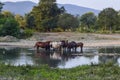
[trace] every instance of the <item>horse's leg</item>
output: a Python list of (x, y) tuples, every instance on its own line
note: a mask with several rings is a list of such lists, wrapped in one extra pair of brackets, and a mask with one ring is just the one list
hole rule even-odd
[(37, 46), (37, 52), (39, 52), (39, 46)]
[(70, 51), (68, 52), (71, 52), (71, 48), (67, 49)]
[(59, 50), (60, 52), (62, 49), (60, 45)]
[(81, 53), (83, 53), (83, 46), (80, 46), (81, 50)]
[(77, 47), (75, 47), (75, 52), (76, 54)]

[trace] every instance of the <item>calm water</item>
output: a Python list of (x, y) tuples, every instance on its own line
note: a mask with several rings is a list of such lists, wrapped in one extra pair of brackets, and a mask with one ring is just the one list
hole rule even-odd
[[(3, 47), (1, 48), (0, 49), (0, 62), (5, 62), (6, 64), (19, 65), (27, 65), (25, 64), (34, 65), (39, 65), (46, 64), (50, 66), (51, 67), (68, 68), (77, 67), (75, 66), (84, 65), (88, 65), (92, 63), (96, 64), (101, 63), (105, 63), (111, 61), (112, 61), (116, 64), (119, 64), (120, 66), (120, 56), (106, 55), (98, 55), (99, 53), (103, 53), (107, 54), (106, 53), (110, 54), (113, 53), (113, 54), (115, 53), (120, 54), (120, 47), (116, 47), (115, 49), (115, 47), (105, 48), (84, 48), (84, 52), (83, 54), (85, 54), (80, 56), (72, 55), (69, 54), (76, 54), (73, 52), (59, 52), (57, 51), (47, 52), (43, 50), (39, 50), (38, 54), (35, 50), (36, 49), (28, 48), (24, 48), (8, 47)], [(80, 53), (78, 52), (77, 54), (82, 54)], [(91, 54), (89, 55), (84, 55), (86, 54)], [(63, 54), (65, 55), (62, 55)]]

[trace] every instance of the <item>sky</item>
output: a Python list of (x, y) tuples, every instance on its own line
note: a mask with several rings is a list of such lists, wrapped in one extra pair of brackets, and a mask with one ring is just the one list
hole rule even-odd
[[(91, 8), (99, 10), (102, 10), (109, 7), (114, 8), (116, 10), (120, 10), (120, 0), (57, 0), (57, 3), (64, 4), (72, 4), (85, 7)], [(25, 0), (0, 0), (1, 2), (12, 1), (10, 2), (23, 1), (27, 1)], [(32, 1), (36, 3), (40, 2), (38, 1), (40, 0), (26, 0), (28, 1)]]

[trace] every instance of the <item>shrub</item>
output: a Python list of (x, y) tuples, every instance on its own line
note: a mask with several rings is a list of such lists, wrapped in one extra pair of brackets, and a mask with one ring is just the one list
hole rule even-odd
[(56, 28), (52, 31), (57, 32), (61, 32), (65, 31), (61, 28), (59, 27), (57, 28)]
[(8, 18), (1, 28), (0, 29), (0, 35), (2, 36), (11, 35), (9, 36), (19, 37), (20, 31), (20, 29), (17, 22), (14, 18)]
[(32, 36), (34, 31), (30, 29), (25, 29), (21, 34), (21, 38), (27, 38)]

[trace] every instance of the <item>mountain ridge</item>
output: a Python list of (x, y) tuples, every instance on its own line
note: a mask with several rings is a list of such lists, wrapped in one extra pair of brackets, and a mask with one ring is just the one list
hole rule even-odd
[[(25, 14), (30, 12), (31, 11), (33, 7), (37, 5), (38, 4), (31, 1), (19, 1), (17, 2), (4, 2), (5, 5), (4, 5), (2, 10), (4, 11), (5, 10), (9, 11), (15, 14), (25, 15)], [(73, 15), (81, 15), (87, 12), (94, 12), (97, 16), (98, 14), (100, 11), (101, 10), (98, 10), (90, 8), (79, 6), (71, 4), (58, 4), (58, 8), (59, 7), (65, 6), (63, 7), (67, 10), (65, 11)]]

